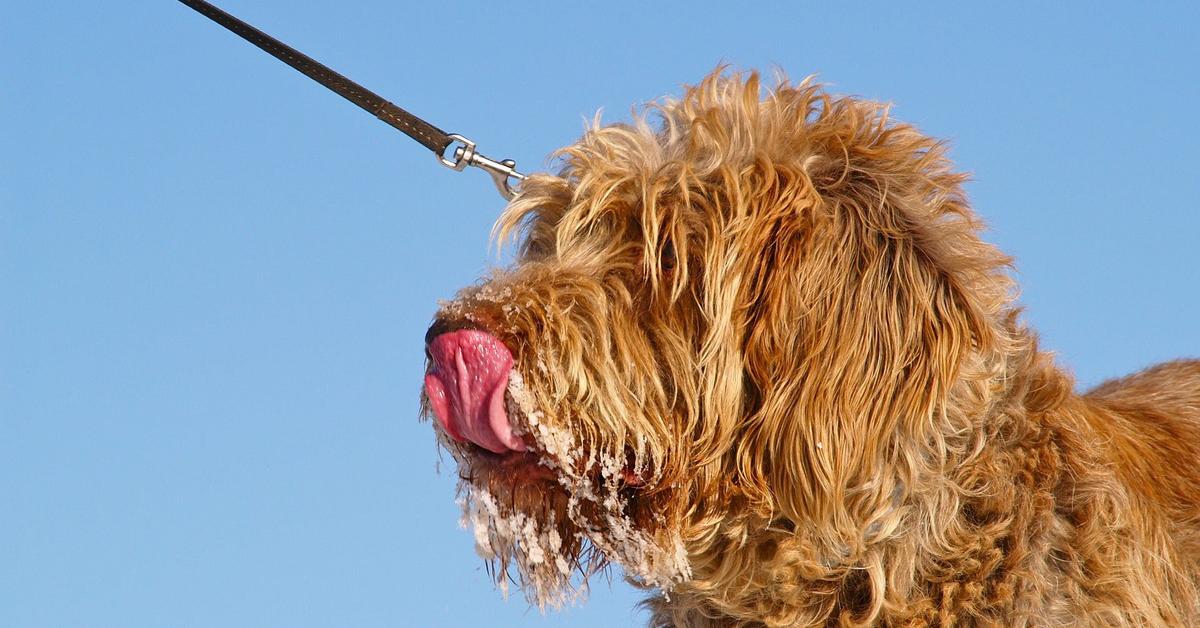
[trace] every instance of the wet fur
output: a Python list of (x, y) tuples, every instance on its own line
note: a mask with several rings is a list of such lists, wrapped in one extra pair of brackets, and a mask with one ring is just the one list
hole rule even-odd
[[(1018, 318), (1008, 259), (985, 241), (940, 143), (888, 118), (886, 106), (829, 94), (814, 82), (782, 83), (763, 94), (757, 75), (712, 74), (680, 99), (650, 106), (661, 124), (596, 126), (562, 152), (563, 171), (529, 177), (498, 223), (498, 236), (520, 240), (518, 260), (444, 306), (438, 316), (482, 325), (508, 343), (542, 424), (571, 435), (579, 457), (543, 456), (618, 500), (620, 515), (661, 546), (681, 542), (688, 569), (659, 577), (654, 567), (624, 565), (634, 582), (668, 591), (647, 600), (654, 626), (989, 625), (1175, 626), (1200, 624), (1200, 361), (1167, 363), (1081, 395)], [(442, 435), (458, 459), (467, 490), (481, 482), (506, 499), (501, 508), (546, 520), (552, 511), (577, 581), (612, 558), (594, 548), (612, 520), (586, 509), (568, 517), (565, 497), (582, 487), (539, 477), (518, 485)], [(646, 479), (639, 487), (593, 471), (597, 460), (623, 460)], [(513, 419), (542, 446), (538, 431), (519, 415)]]

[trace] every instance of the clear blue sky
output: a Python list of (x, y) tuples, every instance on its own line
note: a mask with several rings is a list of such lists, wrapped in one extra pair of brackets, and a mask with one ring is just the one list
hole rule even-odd
[[(597, 582), (588, 606), (546, 618), (494, 592), (457, 519), (450, 458), (439, 475), (432, 431), (415, 417), (423, 360), (421, 338), (436, 304), (488, 266), (487, 236), (501, 202), (482, 173), (453, 174), (404, 137), (174, 1), (13, 4), (0, 26), (0, 627), (173, 627), (620, 626), (635, 621), (636, 590)], [(609, 120), (625, 118), (631, 104), (679, 90), (723, 61), (746, 68), (782, 67), (796, 78), (817, 72), (837, 90), (895, 102), (895, 115), (951, 141), (957, 164), (975, 175), (969, 191), (998, 243), (1017, 257), (1028, 318), (1085, 386), (1175, 356), (1200, 356), (1200, 114), (1200, 14), (1193, 3), (1004, 3), (983, 10), (950, 3), (901, 9), (891, 6), (724, 4), (440, 3), (222, 0), (221, 5), (437, 124), (477, 139), (485, 152), (537, 170), (551, 150), (577, 139), (583, 119), (603, 107)]]

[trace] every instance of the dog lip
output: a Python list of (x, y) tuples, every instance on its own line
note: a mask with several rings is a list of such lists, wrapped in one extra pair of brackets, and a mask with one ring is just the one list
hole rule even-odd
[(460, 329), (441, 334), (429, 341), (427, 348), (432, 366), (425, 378), (426, 395), (435, 416), (448, 435), (455, 440), (471, 442), (486, 450), (499, 454), (511, 451), (523, 452), (528, 447), (513, 431), (505, 406), (505, 395), (513, 361), (512, 354), (500, 340), (486, 332), (474, 329)]
[(480, 462), (497, 471), (504, 473), (515, 482), (537, 480), (552, 480), (556, 478), (554, 471), (540, 462), (541, 458), (539, 453), (531, 450), (521, 452), (513, 451), (502, 453), (492, 452), (481, 447), (474, 450), (474, 460)]

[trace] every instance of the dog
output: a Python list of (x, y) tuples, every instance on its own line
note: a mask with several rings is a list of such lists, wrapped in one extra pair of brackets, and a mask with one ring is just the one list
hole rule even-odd
[(586, 589), (587, 578), (615, 562), (635, 585), (654, 591), (646, 602), (653, 626), (1200, 626), (1200, 360), (1166, 363), (1081, 394), (1018, 317), (1010, 259), (984, 240), (943, 144), (889, 118), (885, 105), (829, 93), (813, 80), (764, 87), (758, 75), (718, 70), (674, 100), (652, 102), (631, 124), (591, 125), (579, 142), (560, 150), (561, 172), (529, 176), (498, 220), (494, 236), (518, 244), (514, 262), (442, 304), (426, 337), (427, 364), (422, 411), (457, 464), (464, 520), (502, 589), (511, 578), (540, 609), (574, 602)]

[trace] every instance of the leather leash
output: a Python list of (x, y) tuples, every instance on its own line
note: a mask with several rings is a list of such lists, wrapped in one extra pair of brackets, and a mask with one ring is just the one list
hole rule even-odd
[[(478, 167), (490, 175), (498, 191), (508, 200), (517, 194), (510, 183), (511, 179), (522, 180), (526, 177), (515, 170), (516, 162), (510, 159), (493, 160), (477, 152), (475, 142), (459, 134), (447, 133), (399, 107), (335, 71), (204, 0), (179, 0), (183, 3), (314, 80), (407, 135), (433, 152), (440, 163), (456, 171), (462, 171), (468, 166)], [(451, 158), (447, 156), (447, 149), (454, 146)]]

